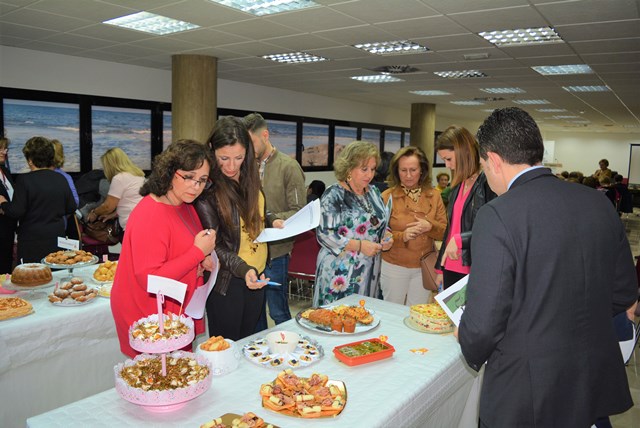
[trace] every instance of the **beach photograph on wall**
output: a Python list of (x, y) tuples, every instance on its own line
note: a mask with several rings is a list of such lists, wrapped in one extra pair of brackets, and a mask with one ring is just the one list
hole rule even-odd
[(35, 136), (41, 136), (51, 139), (58, 139), (63, 145), (66, 159), (64, 169), (69, 172), (80, 172), (79, 104), (3, 99), (5, 137), (10, 139), (10, 147), (8, 161), (12, 173), (23, 173), (29, 171), (22, 150), (27, 140)]
[(92, 138), (93, 142), (92, 157), (92, 169), (101, 169), (100, 157), (110, 148), (119, 147), (129, 156), (133, 163), (144, 170), (151, 170), (151, 110), (100, 106), (92, 106)]
[(401, 147), (401, 141), (402, 133), (399, 131), (385, 130), (384, 137), (384, 151), (390, 152), (395, 154)]
[(369, 142), (373, 144), (377, 147), (380, 148), (380, 137), (381, 131), (377, 129), (373, 129), (363, 128), (362, 131), (361, 136), (361, 140)]
[(334, 159), (336, 159), (343, 148), (351, 142), (357, 140), (357, 128), (353, 127), (339, 126), (335, 126), (334, 137)]
[(163, 111), (163, 131), (162, 135), (163, 141), (163, 151), (171, 144), (172, 140), (172, 111)]
[(328, 166), (329, 126), (327, 125), (304, 123), (303, 127), (302, 146), (303, 150), (302, 155), (302, 166)]
[(290, 121), (268, 120), (267, 123), (268, 124), (269, 136), (271, 143), (281, 152), (295, 159), (296, 155), (297, 122)]

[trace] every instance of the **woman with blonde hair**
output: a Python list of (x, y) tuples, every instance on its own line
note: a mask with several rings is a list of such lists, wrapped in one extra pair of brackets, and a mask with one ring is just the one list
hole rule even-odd
[(68, 183), (72, 193), (76, 205), (79, 205), (79, 197), (72, 177), (66, 172), (62, 169), (64, 165), (65, 159), (63, 147), (62, 143), (58, 139), (54, 139), (50, 141), (52, 142), (54, 149), (54, 171), (60, 174), (65, 178)]
[(360, 294), (379, 298), (380, 252), (389, 250), (393, 244), (392, 236), (386, 236), (388, 213), (377, 187), (370, 184), (375, 174), (380, 158), (379, 150), (372, 144), (362, 141), (353, 141), (342, 150), (334, 165), (334, 172), (338, 182), (328, 187), (321, 198), (321, 215), (320, 224), (316, 231), (321, 248), (318, 255), (314, 295), (314, 306), (324, 305), (352, 294)]
[(116, 147), (108, 150), (101, 156), (101, 161), (106, 178), (110, 183), (108, 194), (104, 202), (99, 206), (91, 211), (87, 217), (87, 222), (92, 222), (98, 219), (105, 221), (117, 216), (121, 228), (125, 230), (128, 218), (131, 212), (142, 198), (140, 191), (145, 179), (144, 172), (134, 164), (122, 149)]
[(469, 273), (471, 265), (471, 254), (470, 250), (471, 232), (476, 214), (481, 207), (496, 196), (489, 186), (480, 166), (478, 144), (474, 136), (465, 128), (456, 125), (452, 125), (439, 135), (435, 144), (435, 148), (439, 155), (445, 162), (446, 167), (451, 168), (452, 174), (451, 191), (447, 208), (449, 223), (445, 231), (443, 241), (436, 264), (436, 270), (440, 272), (435, 282), (446, 289)]
[(422, 256), (434, 250), (434, 240), (441, 240), (447, 224), (446, 211), (440, 193), (431, 186), (429, 174), (429, 162), (423, 150), (417, 147), (409, 146), (401, 149), (396, 153), (391, 161), (388, 181), (390, 188), (381, 194), (385, 204), (392, 199), (392, 209), (389, 224), (395, 242), (389, 251), (382, 254), (381, 277), (381, 287), (384, 300), (409, 306), (426, 303), (430, 300), (431, 292), (423, 288), (422, 273), (420, 262)]

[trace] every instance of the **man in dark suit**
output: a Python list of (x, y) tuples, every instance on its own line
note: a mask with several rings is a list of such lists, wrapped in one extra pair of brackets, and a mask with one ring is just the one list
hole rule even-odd
[(480, 402), (480, 427), (590, 427), (597, 418), (626, 411), (632, 403), (622, 357), (612, 324), (612, 317), (632, 305), (637, 298), (637, 285), (631, 252), (622, 223), (608, 200), (591, 188), (561, 181), (541, 165), (544, 148), (540, 131), (531, 116), (521, 109), (508, 108), (494, 111), (478, 130), (481, 161), (490, 186), (500, 196), (481, 208), (474, 223), (471, 250), (474, 263), (467, 287), (467, 304), (459, 327), (458, 336), (463, 355), (470, 366), (476, 370), (487, 362)]

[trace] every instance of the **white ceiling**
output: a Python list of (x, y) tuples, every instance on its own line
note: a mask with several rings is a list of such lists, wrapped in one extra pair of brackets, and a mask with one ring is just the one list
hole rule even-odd
[[(0, 0), (0, 44), (10, 46), (169, 70), (173, 54), (200, 54), (218, 57), (218, 78), (407, 109), (411, 103), (434, 103), (438, 114), (453, 118), (479, 121), (488, 115), (487, 109), (516, 105), (512, 99), (546, 99), (552, 104), (541, 106), (523, 106), (547, 129), (609, 131), (640, 133), (640, 0), (351, 0), (315, 0), (320, 6), (297, 11), (258, 17), (203, 0)], [(104, 25), (103, 21), (142, 10), (197, 24), (202, 28), (182, 33), (160, 36)], [(497, 48), (476, 34), (481, 31), (552, 26), (566, 42), (557, 44)], [(390, 56), (373, 55), (350, 46), (354, 43), (405, 40), (419, 43), (431, 49), (428, 53)], [(372, 68), (388, 65), (410, 65), (420, 71), (400, 76), (405, 82), (372, 84), (351, 80), (350, 76), (372, 74)], [(531, 65), (589, 64), (595, 74), (563, 76), (543, 76), (532, 70)], [(295, 65), (274, 63), (259, 56), (290, 51), (303, 51), (330, 59), (323, 62)], [(450, 79), (438, 77), (433, 71), (477, 69), (487, 74), (486, 78)], [(612, 91), (601, 93), (569, 93), (561, 88), (567, 85), (608, 85)], [(492, 95), (479, 90), (491, 87), (519, 87), (527, 92), (515, 95)], [(481, 106), (460, 106), (449, 103), (490, 96), (504, 97), (505, 101), (490, 101)], [(447, 91), (452, 95), (432, 97), (418, 96), (408, 91), (430, 89)], [(488, 59), (465, 61), (465, 54), (488, 54)], [(556, 113), (536, 112), (536, 108), (563, 108), (568, 112)], [(574, 115), (578, 119), (554, 119), (553, 115)], [(576, 120), (590, 122), (586, 124), (571, 123)]]

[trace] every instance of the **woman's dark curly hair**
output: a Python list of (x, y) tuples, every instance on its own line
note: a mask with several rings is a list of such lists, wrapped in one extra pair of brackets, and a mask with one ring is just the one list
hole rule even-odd
[(151, 174), (140, 190), (140, 194), (144, 196), (151, 194), (158, 196), (164, 196), (171, 187), (172, 180), (177, 170), (192, 171), (201, 167), (206, 160), (210, 166), (212, 163), (212, 157), (210, 149), (205, 145), (194, 140), (183, 139), (172, 143), (165, 151), (156, 156), (153, 162), (153, 166)]
[(55, 153), (53, 143), (47, 138), (40, 136), (36, 136), (29, 139), (25, 144), (22, 150), (26, 160), (32, 162), (35, 167), (40, 168), (49, 168), (53, 166)]

